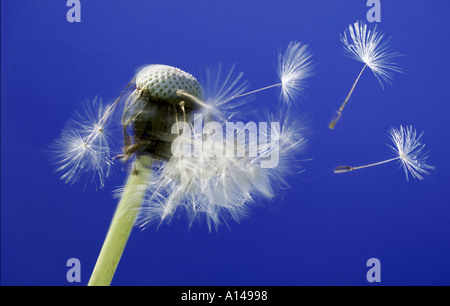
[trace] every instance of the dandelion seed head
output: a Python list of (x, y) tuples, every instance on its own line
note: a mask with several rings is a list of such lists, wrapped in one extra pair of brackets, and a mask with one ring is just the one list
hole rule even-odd
[(427, 164), (428, 152), (424, 151), (426, 145), (421, 143), (421, 139), (424, 133), (417, 134), (416, 130), (411, 126), (403, 127), (401, 125), (399, 129), (393, 128), (390, 129), (389, 134), (390, 138), (394, 144), (394, 146), (390, 146), (400, 159), (403, 168), (405, 172), (406, 178), (408, 181), (408, 173), (414, 178), (418, 178), (419, 180), (423, 180), (423, 175), (426, 175), (430, 173), (429, 171), (434, 169), (435, 167)]
[[(293, 157), (304, 147), (306, 140), (296, 124), (287, 124), (280, 128), (270, 132), (272, 141), (264, 143), (267, 139), (260, 139), (257, 146), (257, 139), (250, 137), (246, 145), (258, 147), (257, 156), (250, 156), (247, 149), (245, 156), (212, 156), (202, 151), (199, 157), (173, 157), (165, 163), (159, 164), (148, 184), (148, 195), (138, 217), (138, 223), (141, 227), (145, 227), (154, 222), (170, 222), (174, 216), (186, 215), (191, 226), (195, 221), (206, 220), (210, 232), (214, 227), (217, 231), (220, 224), (228, 225), (229, 221), (239, 222), (248, 215), (261, 199), (272, 199), (278, 191), (287, 186), (285, 179), (298, 165)], [(268, 168), (261, 167), (262, 161), (268, 158), (274, 150), (279, 150), (280, 160), (278, 167)], [(208, 139), (193, 136), (192, 146), (195, 147), (197, 141), (203, 142)], [(242, 133), (242, 129), (235, 132)]]
[(369, 27), (364, 21), (356, 21), (353, 25), (349, 25), (348, 29), (341, 35), (341, 41), (344, 45), (344, 49), (349, 56), (367, 65), (372, 71), (380, 83), (383, 88), (384, 86), (382, 82), (391, 83), (395, 72), (400, 73), (402, 72), (394, 60), (401, 55), (397, 52), (392, 51), (390, 44), (390, 39), (385, 39), (385, 34), (378, 30), (376, 25)]
[(309, 48), (309, 46), (297, 41), (291, 41), (289, 44), (285, 52), (278, 54), (278, 73), (281, 83), (281, 99), (288, 105), (294, 104), (305, 87), (305, 79), (313, 75), (314, 62), (312, 60), (312, 54)]
[(196, 97), (203, 100), (204, 96), (203, 88), (196, 78), (190, 74), (178, 68), (165, 65), (148, 65), (139, 71), (136, 76), (136, 87), (139, 95), (150, 96), (155, 100), (162, 100), (170, 102), (179, 101), (179, 99), (176, 93), (177, 90), (184, 90)]
[(190, 74), (180, 69), (171, 66), (163, 65), (149, 65), (140, 70), (135, 77), (136, 89), (128, 98), (124, 109), (122, 122), (124, 137), (124, 155), (126, 160), (133, 155), (148, 154), (157, 159), (166, 159), (170, 157), (170, 147), (173, 140), (176, 136), (171, 131), (173, 125), (178, 122), (189, 120), (191, 115), (192, 111), (200, 107), (192, 101), (180, 98), (177, 92), (182, 91), (200, 100), (204, 100), (204, 93), (203, 88), (196, 78)]

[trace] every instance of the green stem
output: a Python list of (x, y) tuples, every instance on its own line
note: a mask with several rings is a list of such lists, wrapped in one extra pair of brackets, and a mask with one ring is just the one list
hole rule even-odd
[(88, 284), (88, 286), (109, 286), (111, 282), (129, 237), (146, 190), (146, 183), (151, 173), (150, 166), (150, 157), (139, 157), (135, 161), (131, 172), (129, 176), (120, 201), (117, 207), (112, 221), (100, 253)]

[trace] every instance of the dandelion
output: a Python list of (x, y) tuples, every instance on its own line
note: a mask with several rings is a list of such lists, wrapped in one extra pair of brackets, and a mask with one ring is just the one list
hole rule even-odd
[(281, 87), (280, 99), (289, 106), (295, 103), (298, 97), (306, 85), (304, 80), (313, 75), (313, 69), (315, 64), (312, 60), (312, 53), (308, 45), (295, 41), (291, 41), (284, 53), (280, 52), (278, 54), (278, 76), (281, 82), (238, 95), (233, 96), (228, 99), (230, 100), (252, 94), (275, 87)]
[(152, 163), (156, 160), (165, 161), (170, 153), (170, 147), (174, 137), (170, 132), (170, 128), (181, 118), (186, 118), (190, 116), (190, 112), (197, 106), (187, 101), (181, 101), (175, 91), (181, 90), (203, 101), (203, 90), (199, 82), (191, 75), (177, 68), (164, 65), (149, 65), (140, 70), (134, 80), (135, 88), (130, 94), (125, 103), (122, 119), (124, 142), (124, 148), (121, 158), (125, 161), (133, 158), (132, 166), (118, 205), (89, 282), (89, 286), (109, 285), (112, 279), (127, 242), (145, 194), (147, 187), (147, 183), (151, 176)]
[(383, 88), (384, 88), (383, 82), (390, 83), (395, 72), (400, 73), (403, 71), (395, 64), (395, 59), (401, 55), (391, 50), (390, 44), (390, 39), (385, 39), (385, 34), (378, 30), (376, 25), (370, 28), (364, 22), (358, 21), (352, 25), (351, 24), (341, 37), (341, 41), (344, 45), (344, 49), (348, 56), (363, 63), (364, 65), (345, 100), (336, 113), (329, 125), (329, 129), (334, 129), (338, 121), (341, 117), (342, 113), (354, 90), (362, 74), (367, 67), (371, 70)]
[[(80, 120), (64, 131), (58, 144), (57, 156), (60, 160), (60, 171), (64, 171), (63, 178), (70, 182), (87, 172), (95, 173), (103, 181), (108, 176), (113, 159), (128, 162), (129, 171), (126, 183), (118, 192), (120, 199), (88, 285), (109, 285), (122, 255), (133, 225), (138, 224), (144, 227), (153, 221), (168, 222), (178, 213), (186, 213), (191, 224), (196, 220), (206, 219), (209, 229), (215, 228), (231, 219), (237, 221), (247, 215), (257, 198), (273, 198), (284, 182), (282, 178), (294, 169), (293, 157), (303, 146), (306, 141), (299, 127), (286, 119), (279, 125), (270, 126), (259, 140), (250, 137), (248, 143), (236, 148), (245, 152), (241, 156), (213, 155), (207, 150), (201, 150), (201, 155), (192, 157), (174, 156), (173, 147), (179, 137), (184, 138), (184, 129), (194, 128), (193, 138), (189, 138), (194, 150), (199, 144), (202, 149), (206, 143), (214, 141), (215, 135), (196, 129), (195, 113), (206, 114), (204, 123), (224, 124), (242, 110), (239, 108), (249, 101), (253, 92), (244, 93), (248, 85), (241, 73), (236, 72), (235, 67), (225, 71), (221, 66), (214, 72), (207, 70), (206, 90), (194, 76), (180, 69), (165, 65), (148, 65), (141, 69), (113, 103), (107, 107), (97, 105), (97, 112), (95, 116), (83, 114), (89, 124)], [(284, 55), (280, 55), (281, 83), (273, 86), (282, 86), (282, 96), (290, 103), (301, 87), (301, 79), (309, 75), (310, 55), (301, 43), (291, 43)], [(122, 153), (113, 157), (107, 130), (118, 108), (123, 108), (121, 123), (123, 138), (123, 148)], [(275, 152), (280, 154), (279, 165), (276, 169), (262, 167)], [(246, 126), (238, 128), (225, 137), (246, 136)], [(249, 150), (250, 146), (256, 148), (254, 156)]]
[(401, 125), (399, 129), (391, 128), (389, 132), (389, 136), (395, 146), (388, 145), (395, 152), (397, 156), (393, 158), (379, 162), (358, 167), (344, 166), (337, 167), (334, 171), (336, 173), (342, 173), (364, 168), (370, 167), (398, 160), (400, 161), (405, 173), (407, 181), (409, 179), (408, 174), (417, 179), (422, 180), (425, 178), (422, 176), (430, 173), (429, 171), (434, 169), (435, 167), (427, 164), (428, 152), (424, 152), (425, 144), (420, 143), (424, 132), (417, 134), (416, 130), (411, 126), (403, 127)]

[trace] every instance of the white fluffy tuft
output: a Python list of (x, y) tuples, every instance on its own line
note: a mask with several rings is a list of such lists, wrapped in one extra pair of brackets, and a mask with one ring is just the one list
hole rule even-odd
[(278, 73), (281, 83), (281, 98), (286, 104), (291, 105), (295, 103), (305, 87), (305, 79), (313, 75), (314, 62), (312, 60), (312, 54), (308, 45), (295, 41), (291, 41), (284, 53), (279, 52), (278, 59)]
[[(257, 203), (256, 199), (272, 199), (281, 188), (287, 187), (285, 180), (286, 176), (293, 173), (298, 166), (295, 153), (304, 148), (306, 140), (302, 134), (303, 129), (298, 127), (297, 123), (287, 121), (282, 124), (282, 129), (275, 129), (269, 132), (272, 141), (259, 141), (257, 156), (250, 156), (247, 151), (244, 157), (215, 156), (211, 157), (203, 152), (200, 157), (172, 157), (169, 161), (158, 164), (148, 185), (148, 195), (139, 215), (138, 224), (143, 227), (154, 222), (169, 222), (174, 215), (185, 214), (191, 224), (196, 220), (205, 219), (209, 229), (216, 228), (223, 223), (227, 224), (229, 219), (238, 222), (247, 215)], [(261, 162), (269, 156), (275, 149), (279, 150), (280, 159), (278, 165), (273, 168), (261, 168)], [(193, 147), (196, 141), (205, 141), (208, 139), (194, 137)], [(249, 142), (257, 140), (249, 137)], [(246, 142), (249, 147), (254, 144)]]
[(405, 173), (407, 181), (408, 179), (408, 173), (414, 178), (418, 178), (419, 180), (423, 180), (423, 175), (429, 174), (429, 170), (433, 170), (435, 166), (427, 165), (428, 153), (424, 151), (425, 145), (420, 142), (424, 132), (417, 134), (416, 130), (411, 126), (404, 127), (400, 125), (400, 129), (390, 128), (389, 135), (395, 146), (390, 146), (399, 157)]
[(51, 150), (54, 154), (54, 162), (57, 167), (56, 171), (61, 173), (61, 179), (68, 183), (74, 183), (79, 180), (81, 176), (86, 175), (89, 181), (97, 183), (101, 189), (110, 175), (112, 163), (111, 134), (109, 130), (110, 126), (110, 121), (103, 125), (102, 120), (105, 114), (110, 108), (103, 105), (101, 99), (96, 98), (91, 102), (85, 102), (81, 113), (77, 112), (74, 118), (70, 120), (59, 136), (51, 146)]
[(344, 45), (344, 49), (349, 56), (367, 65), (372, 71), (383, 88), (383, 81), (390, 84), (393, 78), (394, 72), (401, 73), (402, 71), (395, 62), (395, 59), (401, 55), (397, 52), (392, 51), (389, 43), (391, 39), (385, 39), (383, 33), (377, 29), (377, 25), (370, 27), (362, 21), (356, 21), (353, 25), (349, 25), (348, 29), (341, 35), (341, 40)]

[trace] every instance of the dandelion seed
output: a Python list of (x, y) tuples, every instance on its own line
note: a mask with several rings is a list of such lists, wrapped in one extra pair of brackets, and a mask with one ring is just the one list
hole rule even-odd
[(110, 108), (104, 106), (101, 100), (96, 98), (91, 102), (84, 103), (82, 112), (77, 112), (75, 117), (66, 125), (61, 134), (54, 142), (51, 147), (54, 157), (54, 162), (57, 166), (57, 172), (61, 172), (61, 179), (68, 183), (74, 183), (79, 180), (81, 176), (86, 175), (93, 182), (98, 183), (100, 187), (103, 187), (110, 173), (112, 164), (111, 155), (113, 151), (111, 144), (110, 124), (106, 122), (102, 125), (102, 119)]
[(362, 74), (367, 67), (371, 70), (383, 88), (384, 88), (383, 82), (390, 83), (395, 72), (400, 73), (403, 71), (395, 64), (395, 59), (401, 55), (391, 50), (390, 44), (390, 39), (384, 39), (385, 34), (378, 30), (375, 24), (371, 29), (364, 22), (358, 21), (347, 29), (341, 37), (341, 41), (344, 45), (344, 49), (348, 56), (365, 64), (363, 67), (341, 107), (336, 112), (332, 120), (329, 125), (329, 129), (334, 129), (338, 121), (341, 117), (342, 113), (356, 86)]
[(379, 162), (358, 167), (344, 166), (337, 167), (334, 171), (336, 173), (343, 173), (355, 170), (374, 166), (399, 160), (404, 169), (407, 181), (409, 180), (408, 173), (414, 178), (421, 180), (425, 178), (422, 176), (430, 173), (429, 171), (434, 169), (435, 167), (427, 164), (428, 152), (424, 152), (425, 144), (420, 143), (423, 135), (422, 131), (418, 136), (415, 129), (410, 126), (406, 127), (400, 126), (400, 129), (391, 128), (389, 132), (389, 136), (395, 146), (388, 145), (395, 152), (397, 156), (393, 158)]
[(284, 53), (279, 52), (278, 57), (278, 75), (280, 82), (272, 85), (231, 97), (230, 100), (252, 94), (275, 87), (281, 87), (280, 99), (288, 105), (295, 104), (297, 99), (301, 93), (305, 86), (305, 79), (313, 75), (313, 68), (315, 64), (312, 60), (312, 54), (308, 45), (295, 41), (291, 41)]

